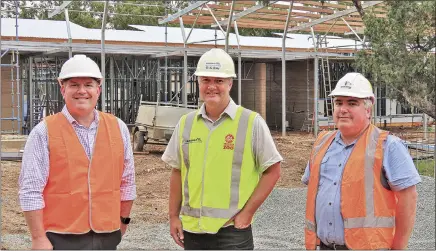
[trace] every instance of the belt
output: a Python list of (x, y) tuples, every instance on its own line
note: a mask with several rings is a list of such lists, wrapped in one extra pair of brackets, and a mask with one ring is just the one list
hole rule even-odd
[(349, 250), (346, 245), (341, 245), (333, 244), (327, 245), (322, 242), (320, 244), (320, 249), (324, 249), (337, 250)]

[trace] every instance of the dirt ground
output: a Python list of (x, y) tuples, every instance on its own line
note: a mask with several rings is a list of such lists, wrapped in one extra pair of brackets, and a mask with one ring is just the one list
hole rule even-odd
[[(160, 158), (166, 146), (150, 145), (145, 145), (145, 153), (135, 154), (135, 160), (137, 191), (137, 198), (134, 204), (131, 215), (134, 220), (146, 224), (161, 223), (167, 221), (168, 204), (169, 178), (171, 169), (162, 162)], [(302, 175), (311, 150), (314, 138), (312, 135), (302, 132), (289, 132), (288, 136), (282, 137), (278, 133), (272, 132), (278, 149), (284, 159), (282, 166), (282, 175), (276, 187), (298, 187), (302, 186), (300, 180)], [(2, 176), (1, 183), (1, 195), (2, 225), (1, 234), (24, 234), (29, 232), (19, 205), (18, 196), (18, 179), (21, 165), (21, 161), (1, 161)]]

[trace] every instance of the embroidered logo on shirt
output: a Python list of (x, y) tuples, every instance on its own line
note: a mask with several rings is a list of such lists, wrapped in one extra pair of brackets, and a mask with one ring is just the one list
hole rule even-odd
[(192, 139), (184, 140), (183, 144), (199, 143), (203, 143), (202, 142), (201, 138), (194, 138), (196, 139)]
[(229, 134), (225, 136), (225, 142), (223, 148), (224, 150), (228, 149), (226, 150), (232, 150), (234, 149), (234, 145), (233, 140), (234, 142), (234, 136), (231, 134)]

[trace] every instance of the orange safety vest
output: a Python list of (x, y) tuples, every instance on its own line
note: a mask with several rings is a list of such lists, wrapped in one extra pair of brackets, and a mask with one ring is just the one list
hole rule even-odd
[(43, 193), (45, 204), (43, 211), (44, 230), (59, 233), (71, 233), (76, 234), (89, 232), (91, 229), (96, 232), (112, 232), (120, 228), (120, 206), (121, 202), (120, 188), (124, 164), (124, 149), (123, 142), (117, 119), (112, 115), (99, 112), (99, 124), (93, 152), (90, 161), (88, 158), (83, 147), (80, 142), (73, 127), (64, 115), (60, 112), (45, 119), (48, 132), (49, 160), (49, 177)]
[[(388, 136), (389, 132), (381, 130), (371, 124), (357, 141), (351, 154), (344, 168), (341, 186), (341, 211), (344, 222), (344, 234), (346, 246), (350, 249), (370, 250), (375, 249), (387, 249), (391, 248), (395, 231), (395, 217), (396, 199), (394, 193), (383, 186), (381, 181), (383, 161), (383, 143)], [(310, 160), (310, 175), (307, 194), (306, 211), (305, 242), (306, 249), (315, 250), (320, 241), (316, 234), (317, 230), (315, 215), (316, 198), (320, 176), (320, 166), (323, 158), (335, 136), (337, 131), (321, 132), (316, 141), (313, 148)]]

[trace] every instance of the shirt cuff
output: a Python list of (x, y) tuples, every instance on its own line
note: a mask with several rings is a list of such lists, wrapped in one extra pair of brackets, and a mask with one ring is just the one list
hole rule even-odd
[(412, 178), (406, 178), (398, 180), (393, 183), (389, 183), (393, 191), (400, 191), (407, 188), (422, 182), (421, 178), (420, 176), (416, 176)]
[(180, 169), (180, 167), (176, 161), (175, 161), (170, 157), (166, 155), (162, 155), (162, 157), (161, 158), (163, 162), (164, 162), (171, 167), (176, 169)]
[(21, 209), (23, 212), (30, 211), (40, 210), (44, 208), (45, 206), (44, 200), (43, 199), (29, 198), (20, 198), (20, 203)]
[(121, 188), (120, 190), (121, 196), (121, 201), (126, 201), (135, 200), (137, 196), (136, 193), (136, 185), (132, 185), (130, 186)]

